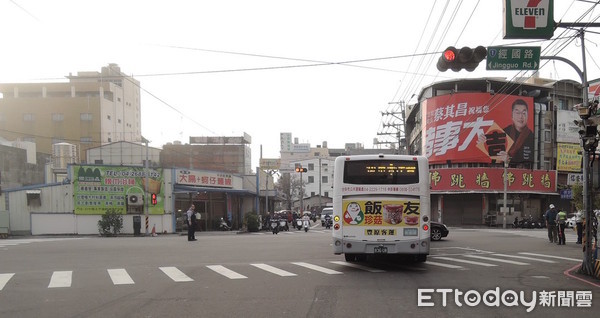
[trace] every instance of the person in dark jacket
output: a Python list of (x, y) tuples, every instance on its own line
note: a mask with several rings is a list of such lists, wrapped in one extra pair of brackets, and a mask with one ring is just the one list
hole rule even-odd
[(549, 204), (549, 209), (545, 212), (544, 217), (546, 221), (546, 225), (548, 232), (548, 236), (550, 243), (558, 243), (558, 231), (556, 225), (556, 216), (558, 212), (553, 204)]

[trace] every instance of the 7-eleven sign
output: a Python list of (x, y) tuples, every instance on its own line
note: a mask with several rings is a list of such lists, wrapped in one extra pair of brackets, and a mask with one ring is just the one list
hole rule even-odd
[(504, 0), (504, 39), (550, 39), (553, 35), (555, 24), (553, 17), (554, 0)]

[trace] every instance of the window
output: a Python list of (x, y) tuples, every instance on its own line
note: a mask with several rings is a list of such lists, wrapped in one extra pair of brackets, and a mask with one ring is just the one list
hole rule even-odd
[(64, 121), (64, 114), (60, 113), (53, 113), (52, 116), (52, 121), (56, 122), (60, 122)]
[(309, 176), (308, 178), (308, 182), (306, 183), (314, 183), (314, 176)]
[(564, 99), (559, 99), (559, 109), (562, 110), (568, 110), (568, 100)]
[(80, 120), (83, 121), (92, 121), (92, 114), (90, 113), (81, 113), (80, 116)]
[(25, 113), (27, 114), (23, 114), (23, 121), (30, 122), (35, 121), (35, 115), (30, 113)]
[(310, 163), (308, 165), (308, 169), (309, 171), (313, 171), (314, 169), (314, 164)]
[(321, 182), (324, 183), (328, 183), (328, 176), (322, 176), (322, 178)]
[(315, 192), (311, 192), (311, 197), (314, 197), (315, 196)]
[(544, 141), (547, 142), (552, 142), (551, 135), (551, 131), (547, 130), (545, 130), (544, 133)]
[(325, 191), (324, 194), (325, 197), (329, 197), (329, 195), (328, 191)]
[(80, 140), (81, 143), (88, 144), (92, 142), (92, 138), (90, 137), (81, 137)]

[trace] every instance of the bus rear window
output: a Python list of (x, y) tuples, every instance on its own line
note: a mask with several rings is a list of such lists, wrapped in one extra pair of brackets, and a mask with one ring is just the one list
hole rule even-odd
[(384, 185), (401, 184), (414, 184), (419, 183), (419, 176), (418, 161), (386, 160), (352, 160), (344, 162), (343, 182), (349, 184), (380, 184)]

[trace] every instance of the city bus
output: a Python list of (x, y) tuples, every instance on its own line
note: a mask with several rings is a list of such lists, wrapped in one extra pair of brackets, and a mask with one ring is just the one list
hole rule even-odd
[(344, 254), (346, 261), (350, 262), (367, 260), (369, 255), (405, 255), (419, 262), (425, 262), (430, 250), (430, 193), (428, 159), (423, 156), (397, 155), (381, 154), (377, 155), (362, 155), (340, 156), (335, 159), (333, 202), (333, 247), (335, 255)]

